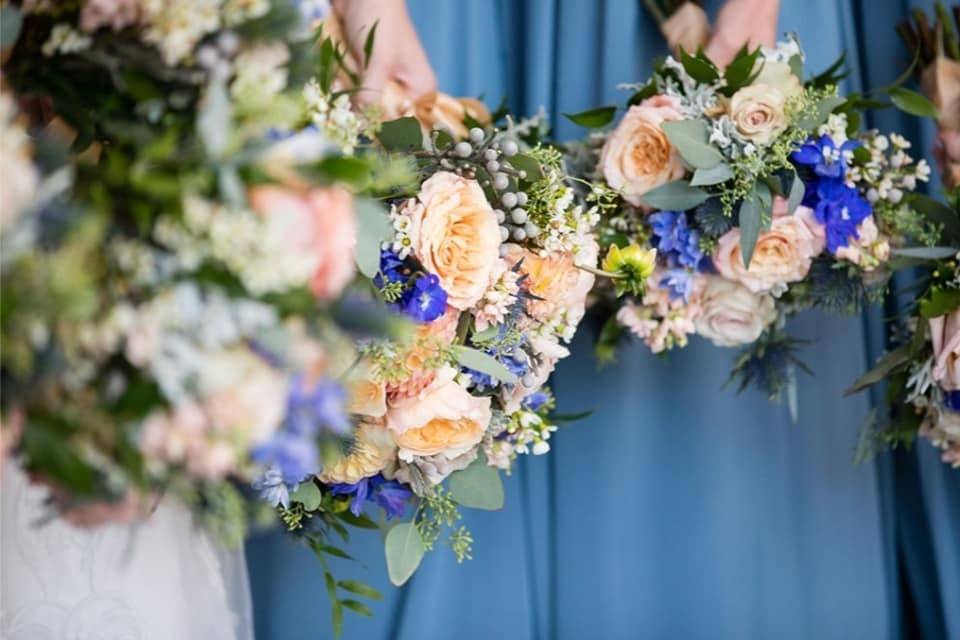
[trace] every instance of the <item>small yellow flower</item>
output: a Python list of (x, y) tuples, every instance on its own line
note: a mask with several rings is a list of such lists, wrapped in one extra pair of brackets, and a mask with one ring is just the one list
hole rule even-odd
[(616, 245), (611, 245), (602, 264), (602, 269), (614, 275), (614, 282), (618, 296), (628, 292), (638, 296), (643, 294), (646, 280), (652, 275), (655, 268), (657, 253), (656, 249), (644, 249), (635, 242), (622, 249)]

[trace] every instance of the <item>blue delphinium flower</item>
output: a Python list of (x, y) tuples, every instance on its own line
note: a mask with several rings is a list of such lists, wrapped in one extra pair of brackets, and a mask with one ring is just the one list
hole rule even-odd
[(527, 410), (536, 412), (545, 404), (549, 401), (549, 395), (543, 391), (537, 391), (525, 397), (521, 404)]
[(270, 466), (265, 471), (262, 476), (254, 480), (252, 485), (262, 500), (274, 507), (281, 505), (285, 508), (289, 508), (289, 487), (285, 482), (280, 468), (276, 466)]
[(311, 435), (294, 433), (284, 430), (280, 430), (269, 439), (254, 449), (251, 454), (252, 459), (256, 462), (276, 469), (284, 483), (290, 486), (294, 485), (309, 476), (319, 472), (319, 453), (315, 438)]
[(342, 384), (326, 379), (321, 379), (311, 384), (300, 374), (293, 379), (287, 401), (287, 413), (284, 427), (291, 432), (306, 435), (314, 435), (324, 430), (340, 435), (347, 435), (350, 430), (350, 422), (346, 411), (347, 393)]
[(430, 323), (444, 314), (447, 303), (447, 293), (440, 285), (438, 276), (431, 274), (425, 274), (418, 277), (413, 286), (405, 295), (406, 300), (403, 304), (403, 311), (407, 316), (420, 323)]
[(700, 245), (700, 234), (698, 230), (690, 227), (685, 213), (673, 211), (658, 211), (649, 216), (652, 232), (651, 244), (658, 250), (658, 256), (664, 259), (670, 268), (683, 267), (691, 269), (700, 269), (704, 261), (704, 255)]
[(821, 135), (819, 139), (815, 138), (810, 138), (797, 150), (792, 153), (790, 157), (795, 164), (809, 166), (818, 177), (830, 179), (843, 179), (846, 171), (846, 153), (860, 146), (860, 142), (855, 140), (849, 140), (843, 143), (838, 147), (832, 138), (828, 135)]
[(960, 412), (960, 390), (946, 391), (944, 397), (944, 406), (951, 411)]
[(798, 168), (805, 184), (805, 190), (802, 204), (814, 209), (816, 220), (824, 225), (828, 251), (833, 253), (849, 244), (850, 239), (858, 237), (858, 225), (872, 214), (872, 207), (857, 190), (845, 184), (848, 153), (860, 145), (860, 141), (850, 140), (838, 146), (830, 136), (823, 135), (818, 138), (811, 138), (791, 154), (791, 159)]
[(660, 288), (668, 290), (671, 300), (676, 300), (682, 298), (687, 302), (693, 290), (694, 280), (694, 275), (691, 271), (684, 269), (669, 269), (664, 274), (659, 283)]
[[(495, 358), (519, 379), (526, 375), (529, 370), (529, 365), (526, 357), (522, 357), (515, 352), (510, 354), (488, 350), (487, 353)], [(485, 373), (466, 367), (460, 369), (469, 376), (473, 386), (476, 390), (481, 392), (494, 388), (500, 384), (500, 381)]]
[(442, 316), (446, 310), (447, 294), (440, 284), (439, 279), (435, 274), (425, 273), (418, 273), (394, 252), (389, 249), (381, 249), (380, 270), (374, 280), (374, 284), (381, 289), (389, 283), (400, 283), (402, 287), (402, 294), (387, 306), (394, 311), (403, 314), (421, 324), (430, 323)]
[(372, 501), (383, 509), (389, 519), (403, 516), (407, 503), (413, 495), (411, 490), (398, 482), (391, 480), (386, 480), (379, 472), (377, 475), (362, 479), (355, 483), (338, 483), (330, 485), (330, 492), (334, 495), (352, 496), (349, 509), (353, 515), (360, 516), (366, 501)]
[(842, 247), (847, 246), (851, 238), (859, 238), (858, 227), (861, 222), (872, 214), (872, 207), (857, 191), (838, 180), (821, 180), (816, 190), (817, 200), (814, 206), (815, 217), (825, 228), (828, 249), (832, 254)]

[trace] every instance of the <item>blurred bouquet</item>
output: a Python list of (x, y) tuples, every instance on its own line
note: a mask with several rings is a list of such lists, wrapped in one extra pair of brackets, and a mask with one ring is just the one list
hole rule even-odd
[(351, 118), (319, 120), (305, 82), (312, 72), (331, 78), (338, 70), (333, 43), (313, 37), (301, 2), (88, 0), (74, 3), (30, 2), (3, 8), (4, 36), (19, 26), (15, 44), (5, 42), (4, 78), (32, 120), (33, 148), (5, 93), (2, 104), (5, 175), (14, 189), (4, 197), (2, 221), (2, 369), (5, 442), (17, 426), (23, 429), (15, 450), (25, 471), (56, 487), (61, 509), (68, 513), (88, 503), (127, 505), (163, 491), (181, 498), (226, 541), (239, 544), (248, 517), (257, 510), (250, 482), (263, 482), (265, 469), (293, 484), (334, 461), (352, 431), (346, 390), (337, 378), (353, 359), (353, 347), (335, 316), (335, 304), (354, 277), (358, 210), (376, 207), (350, 193), (375, 183), (376, 156), (347, 156), (351, 141), (376, 124)]
[(935, 111), (928, 113), (924, 111), (920, 115), (935, 117), (939, 129), (938, 144), (934, 152), (941, 167), (944, 184), (949, 188), (960, 186), (960, 37), (960, 6), (953, 6), (952, 15), (941, 2), (936, 2), (933, 23), (922, 9), (914, 9), (912, 23), (909, 19), (901, 22), (897, 28), (907, 46), (916, 53), (913, 67), (918, 74), (923, 91), (932, 101)]
[[(795, 354), (799, 341), (783, 332), (786, 317), (806, 308), (855, 311), (863, 300), (881, 296), (888, 276), (891, 251), (909, 236), (927, 244), (935, 241), (932, 227), (911, 207), (909, 192), (931, 172), (923, 160), (914, 163), (908, 154), (910, 143), (900, 136), (858, 131), (860, 117), (855, 108), (871, 102), (861, 96), (841, 97), (836, 89), (842, 59), (825, 72), (803, 83), (803, 56), (797, 41), (789, 40), (772, 49), (744, 50), (721, 72), (701, 53), (667, 58), (646, 85), (627, 85), (634, 93), (618, 126), (570, 147), (573, 173), (593, 183), (584, 200), (603, 213), (598, 232), (606, 286), (597, 287), (598, 303), (610, 314), (597, 346), (600, 358), (611, 358), (624, 329), (644, 340), (654, 354), (686, 345), (690, 334), (699, 334), (719, 346), (747, 346), (734, 365), (732, 377), (740, 379), (742, 389), (754, 381), (774, 399), (792, 386), (795, 367), (804, 367)], [(615, 117), (616, 107), (604, 107), (568, 117), (586, 127), (602, 128)]]
[(567, 347), (583, 315), (598, 250), (590, 231), (597, 220), (578, 206), (562, 167), (562, 152), (534, 141), (543, 130), (539, 122), (509, 120), (505, 130), (484, 127), (466, 115), (463, 139), (455, 138), (447, 128), (433, 128), (425, 137), (421, 121), (406, 117), (384, 123), (376, 139), (387, 152), (414, 160), (420, 177), (409, 192), (384, 192), (390, 215), (369, 218), (366, 230), (377, 229), (378, 241), (370, 252), (366, 241), (357, 246), (361, 270), (393, 313), (412, 322), (415, 329), (405, 339), (371, 339), (359, 343), (360, 357), (345, 377), (358, 430), (349, 453), (338, 463), (326, 466), (313, 483), (301, 484), (291, 496), (277, 496), (276, 502), (291, 530), (305, 539), (321, 558), (330, 553), (329, 528), (332, 513), (356, 526), (377, 528), (364, 511), (370, 507), (399, 523), (391, 524), (384, 538), (388, 571), (394, 584), (404, 583), (447, 528), (447, 539), (458, 560), (469, 558), (472, 538), (459, 521), (458, 507), (500, 509), (505, 501), (499, 471), (509, 471), (516, 455), (547, 453), (554, 425), (549, 416), (554, 401), (544, 385), (558, 360), (568, 355)]
[(927, 203), (941, 222), (940, 246), (905, 249), (901, 252), (912, 264), (923, 267), (918, 280), (906, 289), (913, 300), (905, 309), (906, 317), (898, 319), (893, 326), (893, 348), (879, 360), (875, 368), (859, 379), (847, 393), (855, 393), (882, 382), (886, 383), (884, 409), (871, 414), (862, 432), (856, 458), (861, 462), (883, 448), (911, 444), (918, 433), (943, 451), (943, 461), (960, 469), (960, 188), (954, 188), (948, 204)]

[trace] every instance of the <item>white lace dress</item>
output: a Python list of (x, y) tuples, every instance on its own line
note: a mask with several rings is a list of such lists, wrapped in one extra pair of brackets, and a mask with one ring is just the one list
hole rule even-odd
[(109, 526), (93, 531), (80, 530), (58, 519), (39, 526), (35, 525), (47, 512), (43, 505), (45, 490), (29, 484), (23, 474), (11, 464), (5, 464), (0, 492), (2, 516), (0, 531), (0, 639), (9, 640), (253, 640), (253, 631), (246, 568), (242, 550), (225, 551), (191, 523), (190, 514), (176, 502), (163, 500), (152, 517), (135, 526)]

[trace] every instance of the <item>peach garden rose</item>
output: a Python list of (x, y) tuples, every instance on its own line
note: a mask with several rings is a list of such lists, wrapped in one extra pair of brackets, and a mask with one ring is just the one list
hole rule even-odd
[(428, 271), (438, 276), (442, 288), (446, 291), (448, 304), (456, 309), (465, 310), (477, 303), (490, 285), (496, 264), (499, 260), (500, 232), (496, 217), (478, 182), (450, 172), (436, 172), (422, 186), (416, 204), (405, 206), (411, 221), (410, 235), (414, 253)]
[(400, 459), (409, 462), (415, 457), (443, 454), (449, 458), (459, 456), (479, 444), (491, 420), (491, 398), (472, 395), (456, 381), (457, 371), (452, 367), (446, 366), (439, 370), (432, 384), (414, 397), (402, 399), (392, 404), (387, 411), (386, 426), (394, 432)]
[(802, 280), (807, 274), (813, 259), (823, 251), (824, 245), (823, 235), (816, 231), (812, 213), (807, 207), (799, 207), (793, 215), (785, 214), (785, 202), (775, 202), (773, 219), (769, 230), (759, 234), (749, 268), (744, 267), (740, 246), (741, 232), (739, 228), (733, 228), (719, 238), (713, 259), (714, 265), (722, 277), (740, 282), (751, 291), (756, 293), (769, 291), (780, 285)]
[(610, 134), (601, 152), (599, 168), (610, 187), (620, 192), (624, 199), (635, 206), (639, 206), (643, 195), (653, 189), (678, 178), (683, 174), (683, 163), (677, 151), (672, 145), (661, 127), (662, 123), (681, 119), (677, 100), (666, 96), (655, 96), (638, 105), (631, 106), (619, 124)]

